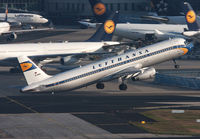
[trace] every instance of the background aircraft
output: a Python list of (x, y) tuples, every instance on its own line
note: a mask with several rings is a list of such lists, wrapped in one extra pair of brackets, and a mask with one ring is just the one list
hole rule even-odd
[[(8, 10), (8, 5), (6, 5), (5, 12), (6, 10), (7, 17), (6, 21), (8, 22), (13, 26), (29, 25), (34, 24), (44, 24), (48, 22), (48, 19), (47, 19), (42, 16), (38, 14), (28, 13), (20, 13), (22, 12), (14, 13), (9, 13)], [(4, 13), (0, 13), (0, 21), (4, 21), (5, 19), (5, 15)]]
[[(189, 26), (185, 25), (157, 24), (138, 24), (132, 23), (124, 24), (120, 23), (122, 24), (118, 24), (115, 33), (115, 35), (119, 36), (121, 38), (127, 38), (133, 40), (143, 40), (152, 42), (157, 41), (165, 40), (169, 38), (181, 37), (182, 38), (189, 38), (192, 36), (188, 35), (192, 33), (188, 31), (194, 31), (193, 27), (192, 26), (194, 25)], [(102, 0), (89, 0), (95, 16), (98, 21), (99, 18), (103, 18), (111, 11), (106, 10), (106, 6), (100, 1)], [(184, 10), (186, 15), (189, 10), (190, 10), (191, 6), (185, 10)], [(96, 11), (101, 8), (102, 14), (98, 14)], [(198, 22), (200, 19), (196, 18), (196, 14), (195, 17), (195, 21), (193, 22)], [(196, 26), (195, 30), (198, 31), (200, 26)], [(182, 9), (184, 9), (187, 7), (182, 7)], [(90, 26), (94, 26), (93, 24)], [(99, 4), (99, 8), (98, 6)]]
[[(53, 28), (46, 28), (34, 29), (18, 30), (20, 29), (11, 30), (12, 25), (13, 24), (8, 21), (9, 17), (8, 14), (8, 10), (6, 7), (6, 10), (4, 14), (1, 14), (5, 16), (1, 18), (0, 16), (1, 21), (0, 19), (1, 23), (0, 21), (0, 35), (3, 35), (7, 37), (7, 41), (11, 41), (17, 39), (17, 34), (20, 33), (29, 32), (40, 31), (49, 30)], [(17, 18), (17, 16), (14, 17), (20, 21), (22, 21), (24, 19), (28, 17), (22, 18)], [(31, 20), (33, 19), (28, 19)], [(42, 18), (41, 20), (43, 20)]]
[[(108, 48), (111, 48), (119, 45), (119, 42), (115, 42), (111, 41), (112, 39), (113, 33), (116, 27), (118, 16), (118, 14), (114, 15), (113, 13), (100, 27), (94, 34), (91, 38), (84, 42), (77, 42), (55, 43), (38, 43), (16, 44), (1, 44), (0, 47), (0, 54), (1, 52), (0, 59), (0, 66), (17, 66), (18, 64), (17, 60), (16, 58), (23, 55), (33, 57), (35, 61), (41, 61), (47, 58), (61, 56), (61, 63), (65, 63), (63, 64), (70, 63), (74, 63), (80, 60), (79, 56), (86, 55), (84, 56), (92, 55), (96, 55), (108, 53)], [(13, 68), (11, 71), (15, 71)], [(109, 21), (112, 19), (112, 22)]]
[(155, 69), (149, 66), (162, 62), (173, 59), (186, 54), (190, 50), (194, 47), (191, 43), (190, 45), (184, 40), (186, 39), (179, 38), (173, 39), (158, 43), (125, 53), (124, 54), (112, 57), (93, 63), (58, 74), (54, 76), (50, 76), (45, 73), (35, 64), (26, 56), (22, 56), (18, 57), (18, 60), (27, 82), (28, 86), (21, 89), (21, 92), (51, 92), (67, 90), (72, 90), (87, 86), (93, 84), (97, 83), (96, 87), (99, 89), (104, 89), (104, 84), (102, 83), (115, 79), (119, 79), (120, 83), (119, 88), (121, 90), (126, 90), (127, 88), (125, 81), (130, 78), (134, 81), (137, 80), (142, 80), (152, 78), (156, 73)]

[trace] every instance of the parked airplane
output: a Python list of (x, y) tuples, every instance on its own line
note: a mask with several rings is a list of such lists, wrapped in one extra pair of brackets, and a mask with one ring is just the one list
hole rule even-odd
[[(117, 23), (118, 16), (118, 12), (116, 15), (112, 14), (105, 22), (105, 23), (100, 26), (100, 27), (92, 37), (85, 42), (77, 42), (55, 43), (38, 43), (16, 44), (1, 44), (0, 47), (0, 54), (1, 52), (0, 59), (0, 65), (3, 66), (16, 66), (19, 64), (16, 60), (16, 58), (22, 55), (28, 56), (33, 58), (38, 61), (43, 60), (50, 57), (62, 56), (61, 61), (65, 63), (71, 63), (79, 60), (79, 58), (75, 56), (94, 54), (92, 55), (95, 55), (104, 53), (108, 53), (107, 49), (114, 46), (119, 45), (119, 42), (115, 42), (111, 41), (115, 27)], [(64, 57), (67, 56), (69, 57)]]
[[(47, 19), (42, 16), (38, 14), (26, 13), (9, 13), (8, 11), (8, 7), (6, 4), (7, 23), (8, 21), (11, 25), (15, 25), (30, 24), (43, 24), (48, 22), (48, 19)], [(0, 21), (4, 21), (5, 17), (5, 14), (4, 13), (0, 13)]]
[(17, 35), (18, 33), (31, 32), (40, 31), (49, 30), (52, 28), (47, 28), (35, 29), (19, 30), (10, 30), (12, 25), (8, 21), (9, 17), (8, 19), (8, 10), (6, 9), (4, 16), (5, 17), (1, 19), (3, 20), (0, 20), (1, 21), (3, 22), (0, 22), (0, 35), (7, 36), (7, 41), (11, 41), (17, 39)]
[(104, 84), (102, 83), (115, 79), (119, 79), (121, 83), (119, 86), (119, 90), (126, 90), (127, 86), (125, 82), (130, 77), (133, 81), (137, 80), (141, 80), (148, 79), (154, 76), (156, 72), (154, 68), (149, 66), (169, 60), (174, 59), (185, 54), (194, 47), (192, 46), (194, 45), (186, 43), (185, 39), (179, 38), (175, 38), (177, 39), (172, 39), (155, 44), (138, 49), (116, 56), (112, 57), (87, 65), (64, 72), (54, 76), (50, 76), (45, 73), (35, 64), (26, 56), (22, 56), (18, 57), (18, 60), (27, 82), (28, 86), (21, 89), (21, 92), (53, 92), (67, 90), (72, 90), (91, 85), (97, 83), (96, 86), (99, 89), (104, 89)]
[[(118, 24), (116, 29), (115, 34), (116, 35), (123, 38), (126, 38), (134, 40), (139, 40), (158, 41), (165, 40), (169, 38), (181, 37), (182, 38), (188, 38), (188, 35), (182, 35), (186, 33), (183, 32), (189, 32), (187, 31), (192, 29), (189, 27), (188, 29), (187, 25), (178, 25), (160, 24), (139, 24), (129, 23), (127, 24)], [(97, 21), (100, 17), (105, 18), (103, 17), (107, 15), (108, 10), (106, 10), (106, 8), (105, 4), (100, 1), (102, 0), (89, 0), (91, 4), (92, 9), (94, 14), (97, 19)], [(97, 9), (101, 9), (101, 14), (95, 11), (97, 11)], [(91, 24), (87, 22), (86, 22), (83, 24)], [(91, 26), (94, 26), (92, 23)]]

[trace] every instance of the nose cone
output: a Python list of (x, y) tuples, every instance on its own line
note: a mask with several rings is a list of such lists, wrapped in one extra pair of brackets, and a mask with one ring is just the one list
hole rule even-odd
[(48, 19), (44, 18), (42, 18), (42, 23), (47, 23), (48, 21)]

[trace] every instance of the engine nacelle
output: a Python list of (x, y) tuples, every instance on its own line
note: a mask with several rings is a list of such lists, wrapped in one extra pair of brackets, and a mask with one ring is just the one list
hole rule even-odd
[(66, 56), (68, 57), (63, 57), (60, 59), (60, 63), (63, 65), (71, 64), (75, 63), (79, 61), (80, 60), (72, 56)]
[(17, 39), (17, 34), (13, 32), (14, 33), (12, 33), (8, 36), (7, 40), (10, 41)]
[(133, 81), (142, 80), (150, 79), (154, 77), (156, 73), (156, 70), (155, 69), (151, 67), (152, 68), (147, 67), (149, 68), (145, 68), (141, 69), (141, 72), (135, 76), (134, 76), (131, 78)]

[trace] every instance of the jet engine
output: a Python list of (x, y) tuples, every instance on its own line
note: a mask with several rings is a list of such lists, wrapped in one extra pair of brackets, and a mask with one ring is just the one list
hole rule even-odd
[(16, 39), (17, 39), (17, 34), (13, 32), (13, 33), (10, 34), (7, 39), (8, 41), (12, 41)]
[(78, 58), (71, 56), (66, 56), (68, 57), (63, 57), (60, 59), (60, 63), (63, 65), (72, 64), (77, 62), (80, 60)]
[(149, 68), (150, 67), (141, 69), (141, 72), (135, 76), (131, 77), (131, 78), (133, 81), (142, 80), (150, 79), (154, 77), (156, 73), (156, 70), (153, 68), (151, 67)]

